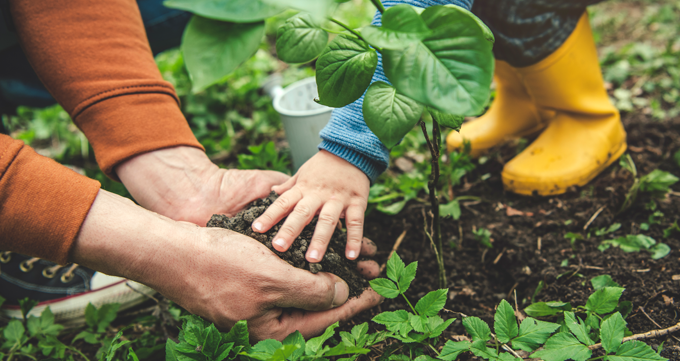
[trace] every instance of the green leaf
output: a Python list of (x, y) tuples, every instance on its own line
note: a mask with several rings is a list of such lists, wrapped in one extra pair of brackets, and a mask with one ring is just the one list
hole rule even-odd
[(628, 317), (632, 310), (633, 306), (631, 301), (621, 301), (616, 308), (615, 311), (617, 311), (622, 315), (624, 319)]
[(339, 325), (338, 321), (328, 327), (321, 336), (316, 337), (311, 339), (307, 341), (305, 352), (306, 355), (316, 355), (321, 349), (324, 342), (334, 335), (336, 329)]
[(564, 312), (564, 321), (566, 325), (569, 329), (577, 338), (581, 342), (589, 346), (594, 344), (588, 334), (589, 333), (585, 323), (572, 312)]
[(643, 235), (626, 235), (614, 239), (602, 241), (601, 245), (597, 248), (602, 251), (606, 250), (610, 246), (619, 247), (625, 252), (638, 252), (642, 249), (650, 249), (656, 242), (653, 238)]
[(324, 353), (325, 357), (344, 355), (356, 355), (367, 354), (371, 350), (363, 348), (354, 346), (348, 346), (342, 343), (341, 343)]
[(449, 340), (444, 346), (438, 358), (445, 361), (452, 361), (456, 359), (462, 352), (465, 352), (470, 350), (471, 343), (468, 341), (464, 341), (456, 342)]
[(275, 6), (290, 8), (303, 11), (312, 14), (317, 21), (324, 20), (332, 9), (335, 7), (335, 0), (262, 0), (262, 1)]
[(12, 319), (4, 329), (3, 334), (6, 339), (11, 342), (19, 342), (23, 339), (24, 335), (25, 329), (21, 321), (17, 319)]
[(412, 6), (401, 4), (392, 7), (386, 10), (382, 17), (382, 27), (370, 26), (359, 29), (359, 33), (373, 46), (380, 49), (402, 49), (411, 44), (422, 40), (432, 33), (419, 14)]
[(561, 332), (551, 337), (545, 344), (544, 349), (543, 349), (534, 353), (529, 357), (536, 358), (541, 358), (546, 361), (564, 361), (570, 359), (577, 361), (585, 361), (591, 356), (592, 352), (588, 347), (579, 342), (571, 333)]
[(222, 335), (223, 341), (225, 343), (234, 343), (234, 347), (241, 346), (247, 349), (250, 349), (249, 334), (246, 320), (241, 320), (236, 323), (230, 330), (228, 333)]
[(128, 355), (127, 360), (130, 361), (139, 361), (139, 359), (138, 357), (132, 348), (129, 348), (128, 351)]
[(283, 9), (260, 0), (231, 0), (227, 1), (221, 0), (168, 0), (163, 3), (167, 7), (185, 10), (204, 17), (216, 20), (240, 23), (249, 23), (259, 21), (281, 13)]
[(378, 62), (377, 52), (364, 41), (344, 35), (339, 35), (330, 43), (322, 53), (316, 63), (317, 72), (316, 77), (319, 94), (319, 102), (324, 105), (335, 107), (343, 107), (355, 101), (361, 97), (370, 84)]
[(379, 294), (384, 297), (392, 299), (397, 297), (400, 293), (395, 284), (391, 280), (381, 278), (377, 278), (369, 281), (371, 288)]
[(289, 19), (278, 29), (276, 45), (277, 56), (283, 61), (289, 63), (305, 63), (311, 61), (319, 56), (328, 43), (328, 33), (320, 27), (313, 17), (307, 13), (303, 13)]
[(367, 125), (371, 130), (387, 148), (391, 148), (398, 144), (405, 135), (411, 130), (421, 117), (424, 108), (421, 104), (410, 98), (397, 92), (397, 89), (386, 83), (380, 81), (371, 84), (364, 98), (363, 107), (363, 114)]
[(588, 311), (587, 316), (585, 322), (592, 330), (596, 330), (600, 328), (600, 319), (594, 314)]
[(23, 318), (26, 320), (29, 313), (39, 302), (35, 300), (29, 299), (27, 296), (26, 298), (19, 300), (20, 309), (22, 313)]
[(518, 335), (518, 326), (516, 317), (515, 317), (513, 308), (506, 300), (502, 300), (498, 306), (494, 318), (494, 327), (498, 340), (502, 343), (508, 343), (510, 340)]
[(547, 302), (537, 302), (539, 303), (534, 303), (524, 309), (527, 314), (532, 317), (542, 317), (551, 316), (562, 312), (566, 310), (571, 310), (571, 305), (567, 303), (555, 302), (545, 303)]
[(222, 337), (220, 333), (217, 329), (213, 323), (205, 330), (205, 338), (202, 347), (201, 352), (206, 356), (212, 358), (215, 354), (221, 342)]
[(354, 326), (351, 331), (351, 334), (355, 340), (359, 340), (367, 334), (368, 330), (368, 324), (369, 323), (365, 322), (364, 323)]
[(396, 283), (398, 283), (404, 271), (405, 267), (405, 263), (401, 259), (395, 251), (388, 260), (386, 264), (386, 273), (388, 278)]
[(427, 316), (410, 315), (409, 320), (410, 323), (413, 328), (416, 332), (427, 333), (429, 332), (428, 324), (428, 320)]
[(214, 359), (216, 361), (222, 361), (228, 357), (234, 345), (233, 343), (225, 343), (227, 344), (222, 344), (215, 353), (216, 355)]
[(650, 173), (640, 178), (640, 191), (647, 192), (651, 192), (655, 193), (657, 192), (664, 193), (668, 192), (670, 186), (671, 186), (680, 180), (672, 174), (658, 169), (655, 169)]
[(294, 360), (300, 358), (304, 354), (305, 350), (305, 342), (304, 338), (299, 331), (295, 331), (295, 332), (286, 337), (282, 342), (283, 345), (295, 345), (296, 349), (293, 353), (291, 358)]
[(597, 290), (603, 289), (605, 287), (620, 287), (620, 285), (614, 281), (613, 280), (610, 275), (601, 275), (593, 278), (592, 280), (591, 278), (591, 283), (594, 289)]
[(529, 352), (533, 351), (545, 343), (553, 332), (560, 328), (560, 325), (553, 323), (541, 321), (529, 317), (524, 320), (520, 324), (518, 336), (512, 340), (512, 346), (523, 350)]
[(430, 338), (432, 338), (440, 336), (442, 332), (446, 330), (456, 319), (452, 318), (445, 321), (440, 324), (433, 327), (432, 323), (430, 326), (431, 331), (430, 334)]
[(120, 306), (120, 303), (111, 303), (107, 304), (103, 304), (97, 311), (97, 327), (96, 331), (101, 333), (105, 331), (112, 321), (117, 317), (117, 313)]
[(443, 126), (449, 127), (454, 130), (459, 131), (465, 118), (464, 116), (460, 116), (441, 112), (434, 108), (428, 107), (427, 110), (436, 122)]
[(415, 310), (421, 315), (426, 316), (434, 316), (438, 314), (444, 306), (446, 302), (448, 291), (448, 289), (441, 289), (432, 291), (427, 294), (417, 302), (415, 306)]
[(615, 352), (621, 344), (624, 337), (624, 331), (626, 327), (626, 323), (620, 313), (616, 312), (601, 323), (600, 336), (603, 348), (609, 353)]
[(388, 330), (399, 334), (405, 336), (413, 329), (409, 321), (410, 317), (409, 318), (410, 313), (405, 310), (398, 310), (393, 312), (387, 311), (388, 312), (383, 312), (375, 316), (372, 320), (374, 322), (385, 326)]
[(585, 308), (589, 311), (602, 315), (613, 311), (617, 305), (624, 289), (619, 287), (606, 287), (595, 292), (588, 299)]
[(491, 340), (491, 334), (489, 326), (483, 321), (477, 317), (467, 317), (462, 320), (463, 325), (468, 333), (471, 337), (473, 341), (483, 341), (485, 342)]
[(498, 356), (497, 350), (486, 346), (486, 342), (482, 341), (476, 341), (471, 344), (470, 350), (475, 356), (483, 358), (489, 360), (497, 360)]
[(655, 260), (662, 258), (670, 254), (671, 249), (670, 248), (667, 244), (663, 243), (659, 243), (649, 249), (650, 252), (652, 253), (651, 258)]
[(458, 115), (476, 115), (482, 112), (488, 99), (493, 70), (492, 42), (485, 41), (485, 26), (470, 12), (458, 6), (435, 6), (427, 8), (420, 16), (433, 33), (423, 40), (411, 44), (405, 49), (383, 49), (383, 63), (386, 76), (401, 93), (415, 100), (449, 114)]
[(461, 210), (460, 205), (458, 200), (455, 199), (450, 202), (444, 205), (440, 204), (440, 213), (441, 217), (445, 217), (450, 216), (455, 220), (459, 219), (461, 215)]
[(400, 291), (404, 293), (408, 290), (412, 282), (415, 278), (418, 262), (414, 261), (407, 266), (402, 273), (399, 279), (398, 283)]
[(667, 361), (667, 359), (660, 356), (648, 345), (641, 341), (634, 340), (626, 342), (619, 347), (615, 355), (611, 355), (606, 358), (610, 361)]
[(188, 23), (183, 36), (181, 48), (193, 85), (192, 92), (198, 92), (217, 82), (234, 71), (239, 66), (248, 59), (256, 52), (263, 37), (265, 29), (263, 21), (248, 23), (233, 23), (214, 20), (195, 15)]

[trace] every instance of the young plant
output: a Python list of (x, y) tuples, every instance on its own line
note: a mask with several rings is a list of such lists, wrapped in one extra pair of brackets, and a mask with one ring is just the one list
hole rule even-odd
[(239, 169), (258, 169), (273, 170), (285, 173), (289, 171), (290, 162), (285, 154), (281, 155), (279, 153), (276, 149), (273, 141), (256, 146), (249, 146), (248, 148), (252, 155), (242, 154), (238, 154)]
[(635, 179), (633, 184), (627, 193), (626, 197), (619, 212), (621, 213), (630, 208), (635, 201), (639, 192), (644, 192), (648, 193), (653, 197), (658, 198), (662, 197), (669, 192), (669, 188), (678, 181), (677, 177), (670, 173), (656, 169), (644, 176), (638, 178), (638, 173), (635, 164), (629, 154), (627, 154), (620, 159), (619, 163), (621, 167), (629, 171)]
[[(493, 57), (491, 51), (494, 38), (490, 30), (472, 13), (457, 6), (433, 6), (424, 10), (401, 4), (386, 10), (380, 0), (371, 0), (382, 15), (382, 26), (369, 26), (359, 29), (352, 29), (331, 15), (336, 7), (337, 0), (250, 0), (248, 7), (235, 0), (168, 0), (165, 5), (195, 13), (184, 33), (182, 49), (195, 91), (200, 91), (222, 79), (255, 53), (264, 34), (264, 20), (289, 8), (303, 11), (290, 19), (278, 29), (276, 49), (280, 59), (289, 63), (305, 63), (316, 59), (316, 78), (320, 104), (332, 107), (344, 107), (364, 96), (363, 113), (367, 125), (387, 148), (392, 148), (417, 124), (421, 124), (431, 155), (432, 172), (428, 184), (432, 209), (432, 237), (437, 249), (437, 258), (440, 265), (439, 283), (442, 288), (447, 287), (440, 230), (439, 201), (436, 190), (440, 174), (441, 125), (458, 130), (464, 117), (481, 114), (488, 99), (493, 71)], [(391, 83), (371, 82), (378, 63), (378, 51), (382, 56), (385, 74)], [(330, 22), (338, 25), (345, 30), (328, 43), (329, 33), (324, 24)], [(431, 141), (421, 117), (426, 111), (434, 118)]]
[(651, 258), (656, 260), (667, 256), (671, 250), (667, 244), (659, 242), (648, 236), (639, 234), (637, 235), (628, 235), (602, 241), (598, 247), (601, 252), (603, 252), (611, 247), (618, 247), (625, 252), (638, 252), (642, 250), (645, 250), (651, 253)]

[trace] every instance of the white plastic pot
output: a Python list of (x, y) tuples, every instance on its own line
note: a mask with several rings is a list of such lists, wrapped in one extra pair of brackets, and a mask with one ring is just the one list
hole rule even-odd
[(321, 142), (319, 134), (329, 121), (333, 108), (327, 107), (314, 102), (314, 98), (319, 97), (315, 78), (311, 77), (294, 83), (284, 89), (272, 84), (265, 85), (265, 89), (273, 98), (274, 109), (280, 114), (291, 152), (295, 172), (307, 161), (318, 152), (318, 146)]

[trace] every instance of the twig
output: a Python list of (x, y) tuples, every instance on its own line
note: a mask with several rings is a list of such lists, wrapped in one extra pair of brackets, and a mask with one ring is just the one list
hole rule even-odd
[(129, 282), (126, 282), (125, 285), (129, 288), (135, 292), (147, 297), (148, 298), (154, 300), (158, 305), (160, 302), (160, 301), (152, 295), (147, 294), (136, 289), (129, 284)]
[(506, 248), (503, 248), (503, 249), (498, 255), (493, 262), (494, 265), (498, 263), (500, 260), (502, 256), (506, 250)]
[(511, 348), (505, 344), (503, 344), (499, 341), (498, 340), (495, 334), (491, 333), (491, 335), (496, 341), (497, 342), (502, 344), (502, 348), (510, 353), (517, 358), (524, 359), (518, 354)]
[(599, 215), (606, 207), (606, 205), (600, 207), (593, 215), (585, 225), (583, 229), (585, 232), (587, 229), (591, 224)]
[(422, 212), (424, 219), (424, 232), (428, 239), (429, 239), (435, 253), (436, 258), (439, 259), (439, 253), (438, 253), (436, 245), (430, 233), (427, 229), (427, 217), (424, 209), (423, 207)]
[[(408, 231), (406, 228), (400, 235), (395, 242), (391, 251), (387, 259), (389, 260), (392, 256), (398, 249)], [(380, 274), (384, 271), (386, 267), (386, 263), (385, 263), (381, 265), (380, 270)]]
[[(661, 337), (680, 330), (680, 322), (673, 326), (665, 329), (655, 330), (640, 334), (638, 334), (623, 338), (623, 342), (633, 340), (637, 340), (653, 338)], [(603, 344), (599, 343), (594, 345), (588, 346), (589, 349), (592, 350), (598, 349), (602, 347)]]
[[(646, 312), (644, 308), (645, 307), (639, 307), (640, 311), (655, 325), (659, 328), (661, 329), (663, 327), (660, 325), (649, 316)], [(677, 337), (671, 335), (671, 337), (677, 341), (680, 341)]]

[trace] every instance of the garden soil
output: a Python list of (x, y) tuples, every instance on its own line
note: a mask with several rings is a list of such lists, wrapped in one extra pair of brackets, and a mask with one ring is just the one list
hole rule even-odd
[(313, 235), (317, 222), (316, 217), (307, 225), (286, 252), (279, 252), (272, 247), (272, 240), (283, 224), (285, 218), (265, 233), (257, 233), (252, 230), (252, 222), (261, 215), (279, 197), (273, 192), (267, 197), (253, 202), (233, 217), (228, 217), (224, 215), (214, 215), (208, 223), (207, 227), (218, 227), (228, 229), (245, 235), (258, 240), (278, 256), (295, 267), (307, 270), (313, 273), (317, 273), (321, 271), (333, 273), (346, 281), (349, 286), (349, 297), (358, 297), (369, 284), (357, 271), (357, 261), (350, 261), (345, 256), (346, 234), (337, 228), (332, 236), (326, 252), (320, 263), (310, 263), (305, 260), (305, 255)]
[[(504, 164), (518, 153), (517, 145), (506, 145), (488, 156), (488, 160), (467, 177), (462, 187), (456, 187), (455, 196), (477, 196), (481, 201), (463, 202), (461, 220), (444, 219), (442, 226), (449, 293), (443, 318), (458, 318), (440, 344), (452, 336), (466, 334), (460, 322), (462, 315), (478, 316), (492, 325), (495, 306), (504, 298), (522, 310), (534, 301), (569, 301), (573, 306), (584, 305), (593, 290), (590, 281), (595, 276), (608, 274), (625, 289), (622, 299), (633, 302), (633, 309), (627, 320), (629, 329), (635, 334), (672, 326), (680, 322), (680, 232), (665, 238), (662, 232), (678, 220), (680, 213), (680, 194), (675, 192), (656, 202), (658, 208), (653, 211), (644, 206), (651, 200), (641, 195), (628, 211), (618, 214), (627, 191), (633, 183), (633, 176), (615, 163), (584, 187), (569, 190), (566, 194), (548, 197), (527, 197), (503, 191), (500, 173)], [(407, 294), (413, 302), (438, 287), (435, 255), (423, 230), (423, 210), (428, 211), (428, 202), (413, 202), (398, 215), (390, 218), (374, 211), (367, 217), (365, 234), (379, 246), (377, 262), (384, 263), (397, 238), (405, 230), (407, 235), (397, 251), (406, 263), (418, 261), (419, 266), (416, 278)], [(629, 152), (636, 164), (639, 174), (644, 175), (658, 168), (680, 176), (680, 167), (673, 159), (673, 154), (680, 149), (680, 121), (658, 122), (637, 116), (624, 121), (628, 134)], [(647, 252), (626, 253), (615, 247), (600, 253), (597, 247), (601, 241), (629, 234), (644, 234), (670, 246), (671, 254), (654, 261)], [(409, 308), (402, 299), (394, 299), (361, 314), (342, 327), (347, 331), (352, 325), (368, 321), (379, 312)], [(670, 336), (645, 341), (655, 348), (665, 340), (663, 356), (673, 360), (680, 360), (680, 343)], [(486, 227), (491, 233), (493, 248), (484, 248), (474, 237), (472, 230)], [(594, 236), (596, 229), (608, 227), (614, 223), (621, 223), (620, 230), (606, 236)], [(639, 229), (652, 213), (661, 211), (664, 215), (646, 231)], [(568, 232), (581, 234), (585, 239), (577, 240), (573, 248), (564, 236)], [(388, 344), (381, 344), (368, 357), (375, 358)], [(536, 291), (541, 280), (545, 287)], [(369, 323), (376, 330), (382, 326)]]

